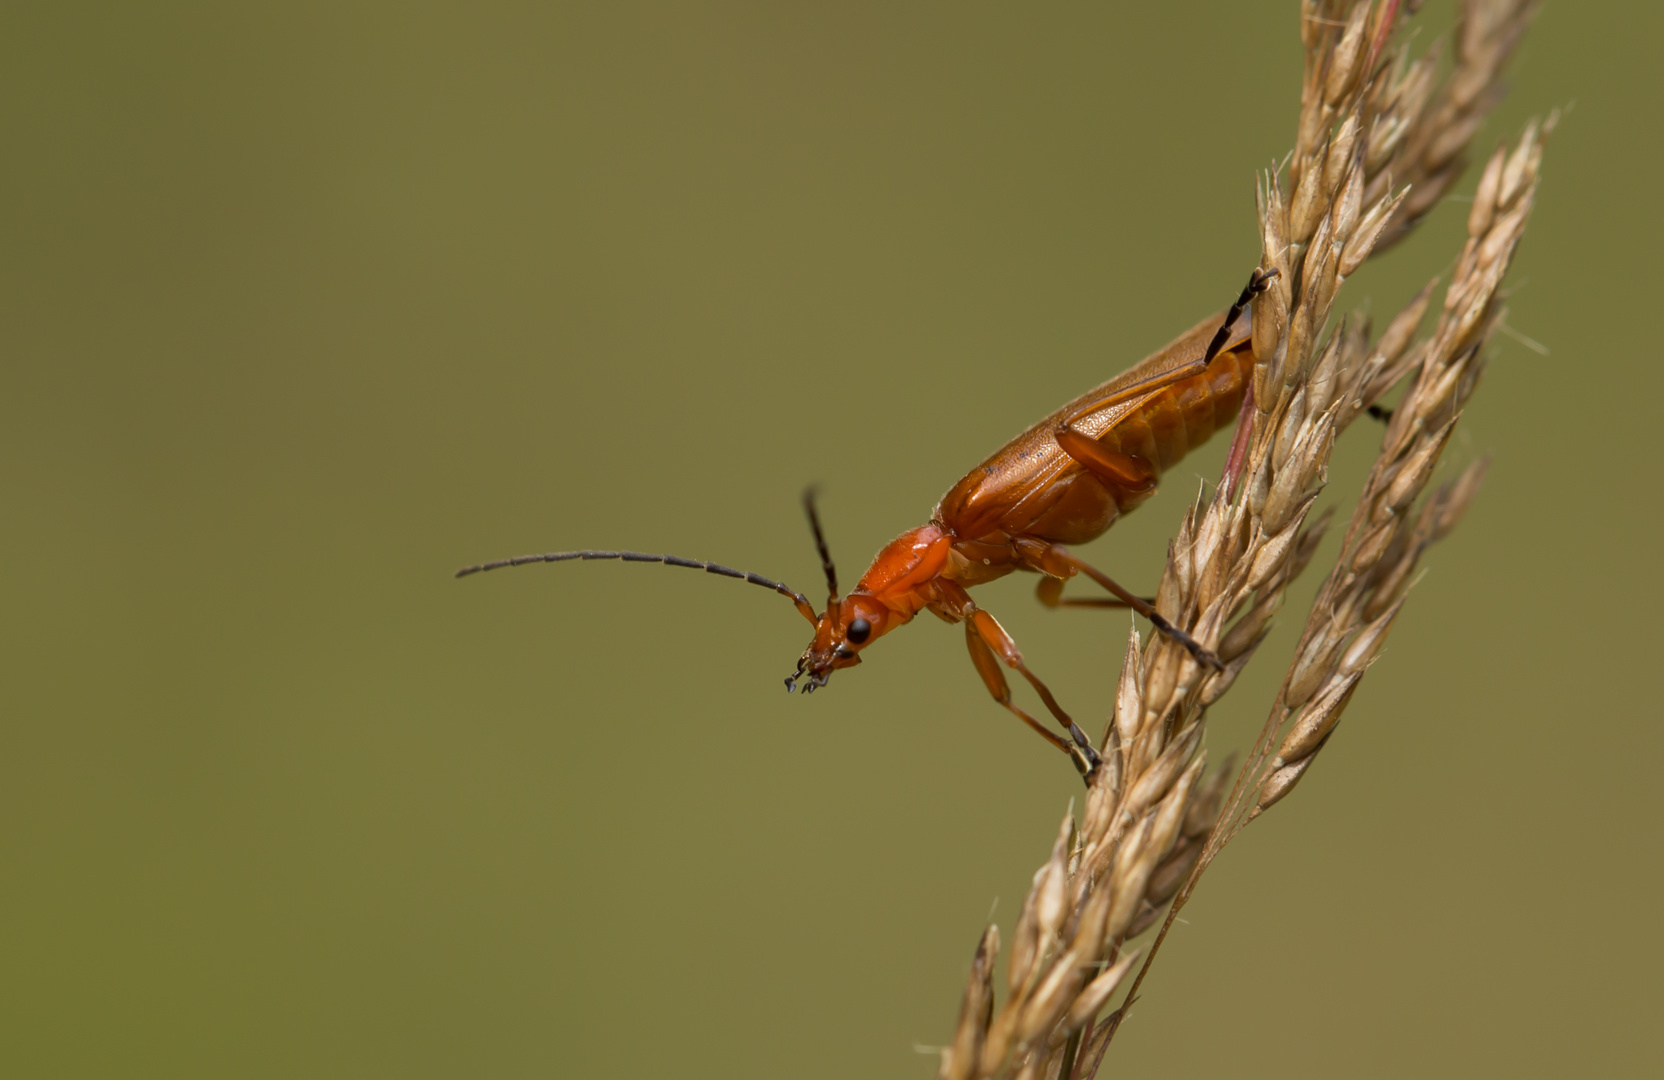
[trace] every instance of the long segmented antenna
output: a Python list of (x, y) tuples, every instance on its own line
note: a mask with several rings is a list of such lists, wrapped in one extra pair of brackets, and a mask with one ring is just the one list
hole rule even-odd
[(802, 498), (804, 508), (809, 520), (815, 541), (822, 563), (829, 591), (829, 608), (837, 602), (839, 594), (835, 567), (825, 538), (816, 507), (817, 487), (811, 486), (805, 489)]
[(719, 564), (671, 555), (651, 554), (628, 551), (580, 550), (527, 555), (465, 567), (457, 571), (454, 576), (460, 578), (481, 572), (507, 567), (539, 563), (550, 563), (577, 560), (621, 560), (625, 562), (646, 562), (697, 569), (764, 587), (794, 600), (800, 612), (813, 623), (819, 622), (813, 607), (804, 595), (781, 583), (753, 573), (741, 571)]

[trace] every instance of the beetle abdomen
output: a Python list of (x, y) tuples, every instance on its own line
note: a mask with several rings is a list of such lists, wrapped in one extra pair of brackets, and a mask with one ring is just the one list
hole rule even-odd
[[(1057, 425), (1081, 417), (1080, 429), (1110, 451), (1133, 456), (1153, 470), (1153, 481), (1222, 427), (1234, 424), (1253, 362), (1245, 326), (1204, 373), (1154, 393), (1098, 410), (1096, 404), (1120, 390), (1200, 357), (1218, 327), (1218, 318), (1203, 320), (1170, 345), (1028, 428), (956, 483), (937, 504), (931, 519), (960, 541), (1008, 544), (1011, 537), (1025, 536), (1066, 544), (1084, 543), (1102, 534), (1116, 519), (1153, 493), (1153, 482), (1123, 483), (1090, 472), (1068, 456), (1056, 440)], [(987, 559), (990, 574), (1000, 560)], [(1134, 463), (1128, 473), (1141, 471)]]
[[(1252, 352), (1245, 344), (1237, 349), (1217, 356), (1204, 373), (1164, 389), (1123, 418), (1097, 441), (1107, 448), (1145, 460), (1155, 468), (1158, 478), (1218, 431), (1235, 423), (1253, 366)], [(1124, 500), (1116, 493), (1124, 511), (1131, 508), (1132, 500)]]

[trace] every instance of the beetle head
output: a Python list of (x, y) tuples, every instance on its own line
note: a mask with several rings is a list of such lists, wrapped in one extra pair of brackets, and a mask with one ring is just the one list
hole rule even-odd
[(784, 681), (789, 692), (795, 688), (797, 679), (804, 678), (803, 692), (807, 694), (825, 685), (833, 671), (861, 663), (860, 651), (886, 631), (891, 613), (884, 604), (871, 595), (858, 592), (841, 600), (834, 595), (829, 598), (827, 609), (817, 620), (814, 638), (799, 658), (796, 673)]
[(826, 685), (832, 671), (860, 664), (860, 651), (887, 630), (891, 612), (880, 600), (858, 588), (851, 596), (839, 599), (835, 567), (819, 521), (815, 500), (815, 488), (804, 491), (803, 503), (822, 562), (828, 588), (828, 599), (825, 611), (815, 621), (815, 636), (800, 657), (794, 675), (784, 679), (788, 693), (794, 689), (799, 678), (805, 679), (804, 694)]

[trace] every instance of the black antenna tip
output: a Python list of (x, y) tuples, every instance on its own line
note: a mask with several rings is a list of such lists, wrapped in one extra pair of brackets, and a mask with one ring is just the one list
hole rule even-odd
[(803, 492), (803, 505), (810, 524), (817, 550), (823, 565), (823, 571), (827, 582), (830, 598), (835, 599), (839, 594), (835, 567), (825, 538), (816, 507), (816, 499), (819, 486), (811, 484)]

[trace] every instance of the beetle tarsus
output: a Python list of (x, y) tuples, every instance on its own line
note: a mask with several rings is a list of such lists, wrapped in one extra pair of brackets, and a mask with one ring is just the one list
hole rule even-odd
[(1281, 275), (1277, 267), (1266, 271), (1256, 267), (1252, 272), (1248, 283), (1228, 311), (1222, 324), (1204, 351), (1202, 364), (1210, 363), (1230, 339), (1231, 328), (1237, 321), (1252, 300), (1267, 290), (1271, 282)]
[(1092, 746), (1089, 738), (1077, 724), (1072, 721), (1069, 725), (1069, 733), (1075, 745), (1065, 747), (1085, 783), (1090, 787), (1097, 770), (1101, 765), (1103, 759), (1097, 750)]
[(1215, 671), (1224, 671), (1224, 665), (1215, 653), (1203, 646), (1187, 633), (1179, 629), (1159, 614), (1151, 613), (1149, 617), (1153, 625), (1157, 630), (1185, 647), (1200, 664)]

